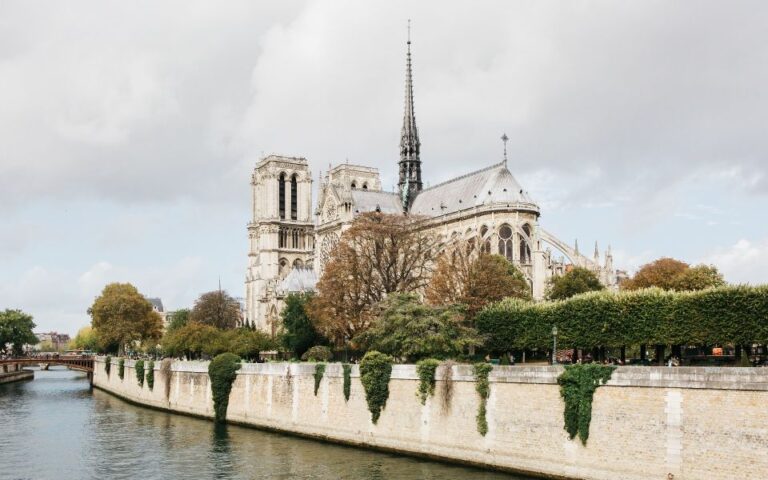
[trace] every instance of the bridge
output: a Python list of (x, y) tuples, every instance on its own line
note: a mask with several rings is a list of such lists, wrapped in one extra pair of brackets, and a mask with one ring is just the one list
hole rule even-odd
[(52, 354), (50, 355), (44, 355), (33, 357), (23, 357), (4, 359), (0, 360), (0, 373), (6, 373), (19, 370), (24, 366), (38, 365), (45, 369), (51, 365), (61, 365), (66, 366), (72, 370), (83, 371), (92, 374), (94, 366), (94, 359), (92, 356), (72, 355), (60, 355)]

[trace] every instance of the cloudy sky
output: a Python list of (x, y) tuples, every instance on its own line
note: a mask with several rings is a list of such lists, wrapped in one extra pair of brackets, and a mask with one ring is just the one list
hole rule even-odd
[(234, 295), (243, 295), (249, 211), (249, 173), (261, 155), (275, 153), (308, 157), (315, 176), (330, 164), (348, 161), (380, 168), (387, 189), (394, 183), (402, 109), (406, 20), (412, 18), (416, 115), (420, 130), (425, 180), (434, 183), (501, 160), (501, 133), (509, 134), (510, 169), (542, 207), (541, 225), (569, 243), (578, 238), (583, 250), (612, 245), (618, 267), (630, 270), (661, 255), (718, 265), (730, 282), (768, 282), (768, 2), (663, 1), (619, 2), (468, 1), (464, 2), (255, 1), (39, 2), (6, 0), (0, 3), (0, 308), (20, 308), (33, 314), (40, 329), (73, 332), (90, 321), (85, 311), (107, 281), (132, 281), (145, 295), (158, 296), (172, 309), (191, 305), (198, 294), (221, 285)]

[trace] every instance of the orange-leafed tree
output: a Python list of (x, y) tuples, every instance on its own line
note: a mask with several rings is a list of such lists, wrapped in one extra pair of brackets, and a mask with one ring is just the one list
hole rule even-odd
[(460, 304), (465, 306), (468, 319), (472, 320), (477, 313), (490, 303), (509, 297), (531, 299), (531, 293), (529, 285), (522, 273), (502, 256), (485, 253), (475, 248), (475, 242), (460, 242), (445, 250), (439, 255), (434, 273), (426, 289), (426, 301), (434, 306)]
[(309, 313), (317, 329), (327, 338), (338, 344), (363, 332), (370, 325), (373, 305), (383, 300), (391, 293), (406, 293), (420, 291), (428, 281), (437, 245), (437, 237), (426, 233), (418, 227), (420, 218), (371, 212), (359, 215), (345, 232), (331, 254), (316, 288), (316, 294), (309, 305)]

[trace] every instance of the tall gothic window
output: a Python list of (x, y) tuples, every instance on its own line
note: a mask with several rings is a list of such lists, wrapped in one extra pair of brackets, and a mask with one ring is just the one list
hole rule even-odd
[(285, 202), (286, 197), (285, 186), (285, 173), (281, 173), (278, 179), (278, 190), (279, 192), (278, 197), (278, 201), (279, 219), (286, 219)]
[(509, 262), (513, 262), (513, 242), (512, 238), (513, 234), (512, 229), (509, 225), (505, 224), (500, 227), (498, 235), (499, 235), (498, 246), (498, 253), (506, 258)]
[(490, 237), (486, 238), (489, 230), (487, 226), (483, 225), (480, 230), (480, 240), (482, 243), (482, 252), (490, 254), (491, 252), (491, 242)]
[[(531, 262), (531, 255), (530, 246), (527, 239), (521, 235), (520, 238), (519, 250), (520, 263), (526, 264)], [(531, 228), (529, 224), (523, 225), (523, 230), (528, 239), (530, 239), (531, 233)]]
[(297, 189), (297, 178), (295, 174), (291, 178), (291, 190), (290, 194), (291, 208), (291, 220), (297, 220), (297, 215), (298, 211), (297, 204), (297, 198), (298, 194)]

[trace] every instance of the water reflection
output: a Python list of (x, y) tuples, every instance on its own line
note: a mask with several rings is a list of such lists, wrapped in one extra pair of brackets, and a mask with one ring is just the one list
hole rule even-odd
[(63, 478), (90, 479), (249, 479), (442, 479), (492, 480), (521, 478), (395, 455), (368, 451), (235, 426), (217, 427), (209, 421), (156, 411), (131, 405), (102, 391), (90, 390), (85, 375), (65, 370), (53, 370), (48, 372), (36, 372), (36, 380), (29, 382), (0, 385), (0, 452), (0, 478), (58, 479)]

